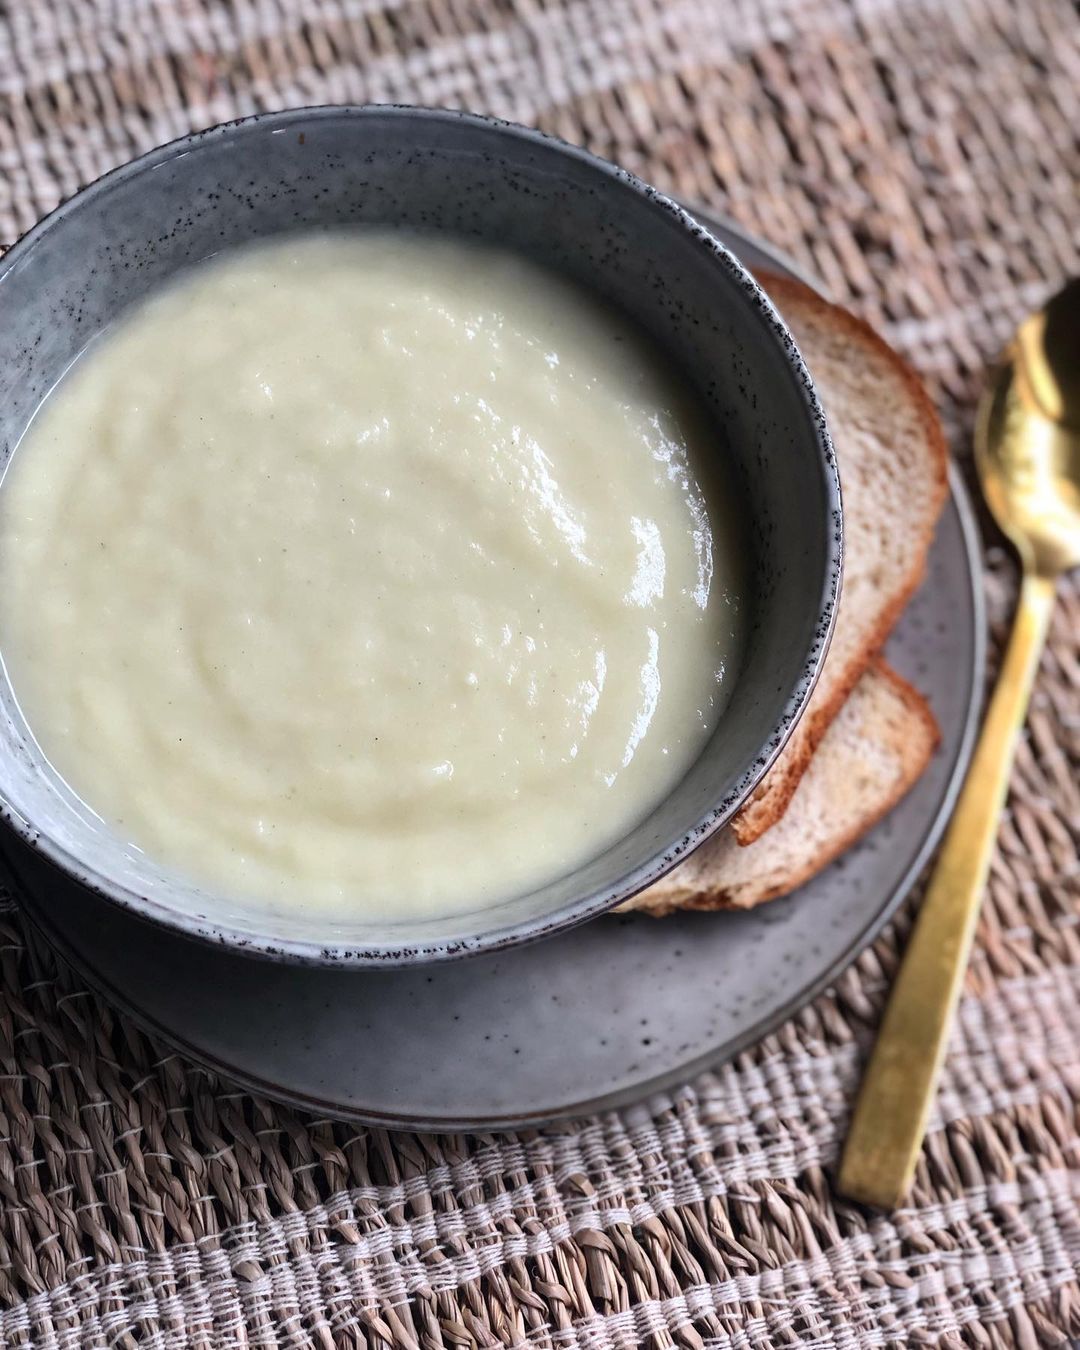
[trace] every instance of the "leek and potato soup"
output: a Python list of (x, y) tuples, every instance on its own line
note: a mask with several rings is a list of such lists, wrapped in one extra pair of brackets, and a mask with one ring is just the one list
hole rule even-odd
[(661, 801), (703, 749), (727, 698), (741, 628), (737, 516), (713, 437), (691, 394), (654, 345), (629, 321), (572, 283), (491, 246), (395, 231), (306, 235), (235, 250), (195, 267), (129, 311), (86, 350), (44, 402), (16, 449), (0, 490), (0, 649), (18, 701), (43, 754), (92, 811), (134, 847), (202, 886), (265, 906), (392, 920), (476, 909), (549, 882), (618, 840)]

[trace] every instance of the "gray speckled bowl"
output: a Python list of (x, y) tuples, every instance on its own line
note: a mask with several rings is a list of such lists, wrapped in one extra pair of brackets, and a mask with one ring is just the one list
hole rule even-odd
[(265, 956), (360, 967), (430, 961), (498, 948), (558, 931), (604, 911), (652, 881), (729, 818), (767, 768), (801, 713), (825, 652), (837, 602), (841, 567), (841, 513), (836, 469), (820, 406), (793, 341), (762, 291), (728, 251), (680, 207), (620, 169), (535, 132), (474, 116), (409, 108), (315, 108), (257, 117), (176, 141), (106, 176), (38, 224), (0, 263), (0, 454), (5, 461), (39, 402), (87, 341), (132, 303), (179, 269), (224, 248), (287, 230), (350, 223), (403, 224), (491, 239), (577, 278), (631, 313), (663, 344), (696, 386), (716, 426), (718, 453), (730, 453), (745, 497), (753, 581), (747, 649), (729, 706), (707, 748), (677, 788), (631, 834), (579, 869), (534, 892), (469, 915), (440, 920), (314, 922), (300, 907), (285, 916), (264, 912), (208, 892), (166, 871), (110, 834), (60, 781), (30, 738), (5, 677), (0, 682), (0, 795), (5, 819), (49, 860), (110, 901), (179, 931)]

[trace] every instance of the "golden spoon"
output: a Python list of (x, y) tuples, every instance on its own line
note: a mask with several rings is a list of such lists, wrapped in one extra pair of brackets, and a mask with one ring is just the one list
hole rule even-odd
[(1080, 562), (1080, 281), (1072, 281), (1020, 326), (980, 407), (975, 440), (977, 470), (989, 508), (1020, 554), (1023, 575), (1014, 625), (975, 754), (903, 960), (863, 1082), (842, 1159), (838, 1182), (840, 1192), (863, 1203), (887, 1209), (899, 1205), (911, 1184), (966, 967), (1010, 775), (1017, 736), (1022, 727), (1051, 614), (1057, 577)]

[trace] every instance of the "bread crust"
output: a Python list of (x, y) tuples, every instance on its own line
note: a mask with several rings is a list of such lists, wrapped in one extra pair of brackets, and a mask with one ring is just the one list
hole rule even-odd
[[(889, 366), (904, 390), (922, 428), (930, 462), (928, 476), (932, 486), (931, 508), (919, 528), (919, 545), (908, 573), (898, 576), (857, 651), (848, 656), (841, 671), (831, 668), (828, 689), (818, 686), (778, 759), (733, 819), (731, 827), (739, 844), (749, 846), (782, 818), (823, 736), (860, 678), (880, 650), (925, 574), (926, 559), (948, 490), (948, 449), (937, 412), (917, 373), (867, 323), (849, 311), (831, 303), (800, 281), (763, 271), (756, 275), (782, 314), (800, 311), (812, 320), (825, 321)], [(843, 446), (837, 450), (843, 491)]]
[[(894, 756), (902, 772), (877, 799), (868, 798), (866, 808), (857, 821), (844, 827), (780, 879), (758, 885), (745, 881), (732, 884), (724, 881), (722, 861), (715, 880), (679, 883), (679, 869), (623, 906), (659, 918), (679, 910), (696, 911), (748, 909), (797, 889), (838, 857), (881, 820), (910, 789), (924, 771), (940, 741), (939, 728), (927, 700), (880, 657), (874, 657), (863, 679), (881, 679), (902, 705), (903, 715), (898, 725), (882, 728), (881, 744)], [(769, 849), (768, 839), (758, 843), (758, 849)], [(821, 753), (830, 754), (828, 743)]]

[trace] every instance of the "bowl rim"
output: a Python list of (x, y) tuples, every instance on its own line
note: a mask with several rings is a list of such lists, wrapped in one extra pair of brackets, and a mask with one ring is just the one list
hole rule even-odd
[(177, 909), (97, 870), (26, 818), (0, 790), (0, 819), (48, 862), (100, 897), (138, 916), (187, 937), (276, 961), (341, 968), (382, 968), (434, 963), (492, 952), (553, 935), (609, 911), (659, 879), (690, 852), (727, 824), (777, 759), (807, 705), (834, 633), (842, 580), (844, 535), (839, 474), (825, 416), (812, 378), (791, 333), (761, 285), (724, 244), (684, 206), (624, 168), (549, 133), (489, 115), (417, 104), (316, 105), (252, 114), (183, 135), (111, 169), (58, 204), (0, 256), (0, 281), (27, 258), (36, 245), (71, 212), (118, 184), (213, 142), (244, 135), (256, 128), (281, 130), (325, 120), (415, 119), (454, 123), (555, 150), (630, 190), (664, 212), (726, 271), (772, 332), (795, 379), (813, 436), (826, 501), (825, 558), (816, 622), (799, 677), (788, 694), (772, 731), (730, 792), (686, 835), (634, 870), (620, 884), (570, 902), (552, 914), (528, 918), (459, 938), (432, 939), (405, 944), (375, 942), (358, 947), (306, 938), (267, 938), (206, 916)]

